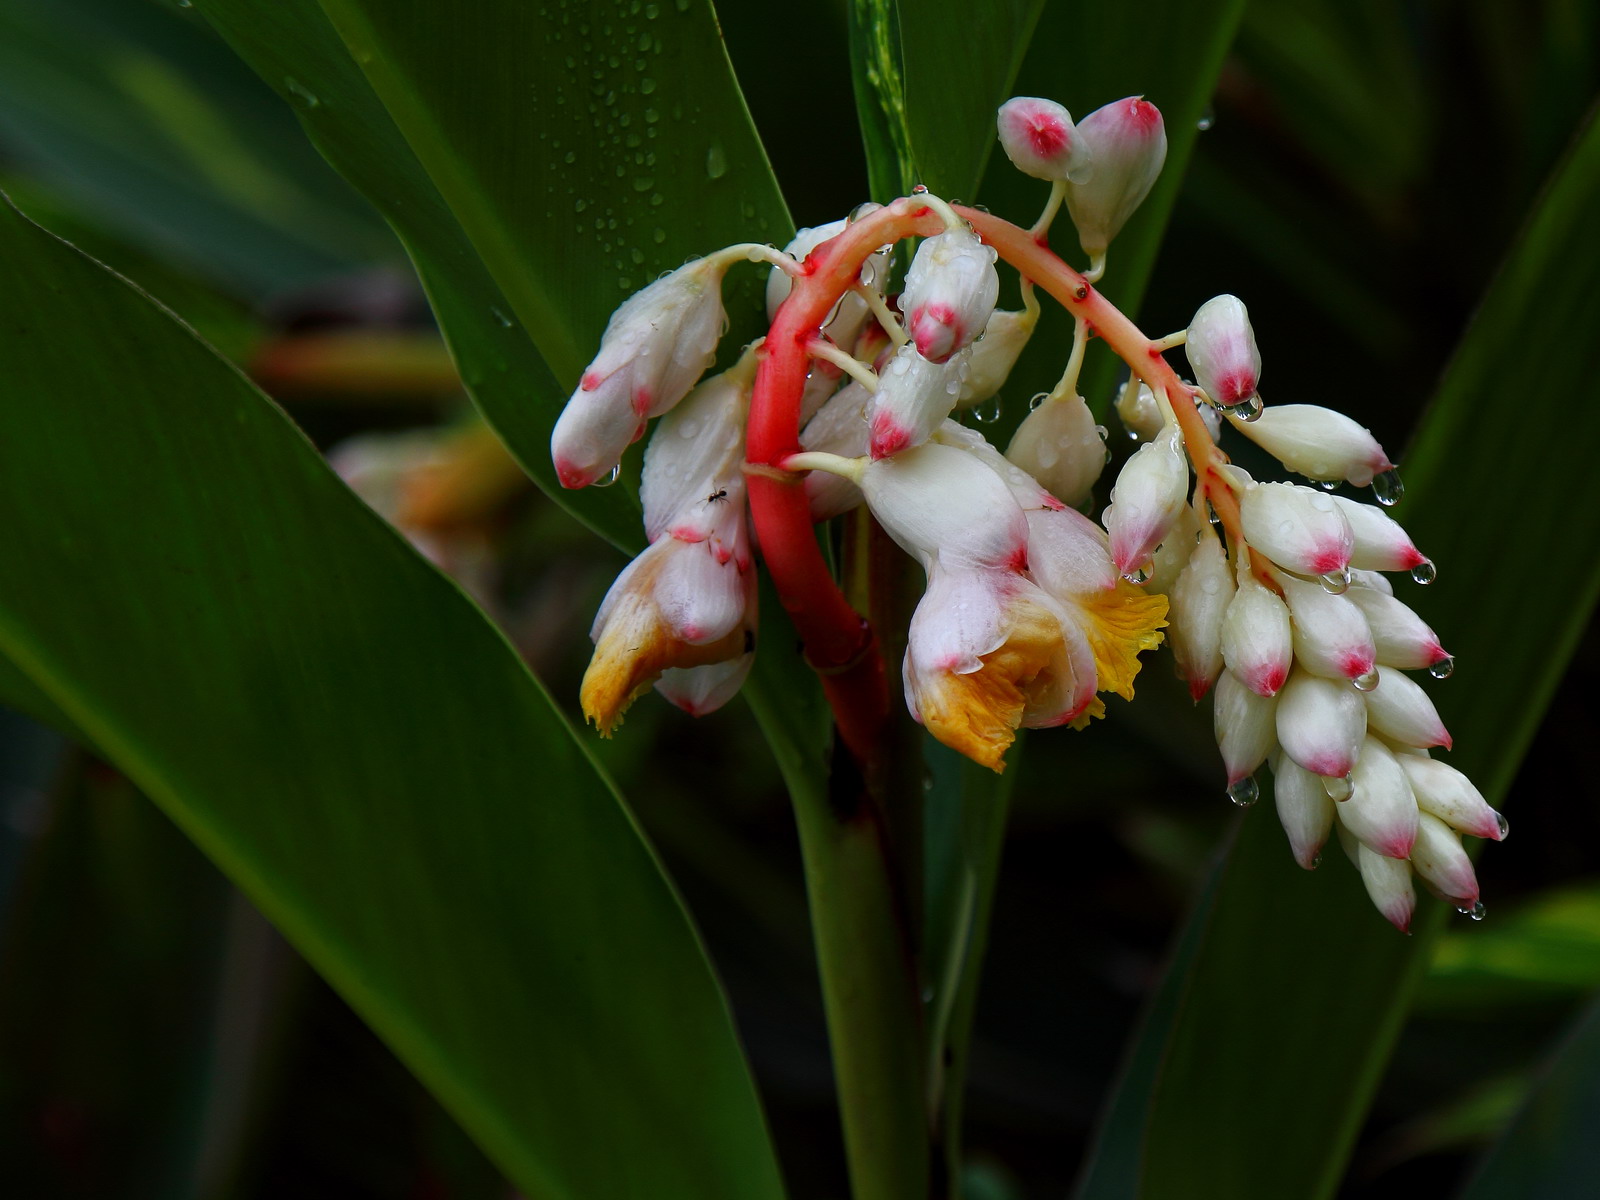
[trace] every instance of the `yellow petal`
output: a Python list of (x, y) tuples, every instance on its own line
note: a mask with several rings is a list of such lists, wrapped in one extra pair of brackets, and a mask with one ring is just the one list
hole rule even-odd
[(1134, 698), (1133, 680), (1140, 668), (1139, 653), (1158, 647), (1164, 638), (1159, 630), (1165, 627), (1168, 602), (1165, 595), (1148, 593), (1126, 580), (1119, 580), (1113, 589), (1075, 596), (1072, 600), (1082, 617), (1082, 627), (1093, 651), (1097, 674), (1097, 690), (1114, 692), (1126, 699)]

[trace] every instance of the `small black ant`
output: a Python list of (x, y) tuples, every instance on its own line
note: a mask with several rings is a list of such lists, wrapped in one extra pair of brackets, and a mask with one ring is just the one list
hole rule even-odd
[(708, 504), (716, 502), (727, 502), (728, 490), (725, 488), (720, 488), (710, 495), (705, 502)]

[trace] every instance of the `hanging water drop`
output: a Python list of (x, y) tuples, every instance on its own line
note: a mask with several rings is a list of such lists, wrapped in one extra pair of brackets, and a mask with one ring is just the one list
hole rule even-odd
[(1374, 670), (1352, 679), (1352, 685), (1356, 690), (1364, 693), (1373, 691), (1378, 687), (1380, 679), (1378, 671)]
[(1469, 907), (1459, 906), (1455, 909), (1459, 914), (1468, 916), (1474, 921), (1482, 921), (1487, 913), (1482, 901), (1477, 901)]
[(620, 475), (620, 464), (613, 466), (610, 472), (605, 478), (596, 480), (591, 486), (598, 488), (602, 488), (611, 486), (616, 483)]
[(1221, 524), (1221, 516), (1208, 499), (1206, 502), (1206, 510), (1207, 518), (1210, 524), (1217, 526)]
[(1433, 562), (1426, 559), (1411, 569), (1411, 578), (1420, 585), (1428, 585), (1435, 581), (1438, 573)]
[(1433, 678), (1441, 680), (1449, 678), (1453, 673), (1455, 666), (1454, 658), (1445, 655), (1428, 667), (1428, 672)]
[(1041, 392), (1034, 395), (1029, 402), (1029, 411), (1036, 411), (1049, 397), (1048, 393)]
[(1153, 564), (1148, 563), (1122, 576), (1125, 580), (1136, 585), (1143, 585), (1150, 579), (1153, 572)]
[(1001, 398), (997, 395), (973, 409), (973, 415), (975, 420), (983, 424), (992, 424), (999, 420), (1001, 413)]
[(1321, 777), (1324, 790), (1330, 799), (1340, 803), (1348, 801), (1354, 793), (1353, 777), (1348, 773), (1342, 777), (1326, 776)]
[(1502, 841), (1509, 835), (1509, 822), (1503, 814), (1494, 810), (1498, 831), (1498, 840)]
[(1228, 797), (1236, 806), (1247, 808), (1256, 803), (1259, 798), (1259, 788), (1255, 776), (1246, 776), (1229, 785), (1226, 791)]
[(1341, 481), (1335, 480), (1313, 480), (1314, 483), (1323, 490), (1329, 492), (1335, 491)]
[(1336, 571), (1323, 574), (1319, 578), (1322, 588), (1328, 593), (1334, 595), (1343, 595), (1350, 587), (1352, 578), (1350, 570), (1347, 566)]
[(1387, 507), (1397, 504), (1404, 497), (1404, 486), (1397, 469), (1391, 469), (1374, 476), (1371, 485), (1378, 503)]
[(1264, 406), (1258, 395), (1253, 395), (1226, 409), (1228, 413), (1246, 422), (1254, 422), (1261, 416)]
[(1215, 121), (1213, 110), (1208, 106), (1199, 117), (1196, 122), (1196, 130), (1203, 133), (1209, 131), (1214, 127)]
[(1311, 863), (1311, 869), (1315, 870), (1321, 865), (1323, 857), (1319, 851), (1314, 857)]

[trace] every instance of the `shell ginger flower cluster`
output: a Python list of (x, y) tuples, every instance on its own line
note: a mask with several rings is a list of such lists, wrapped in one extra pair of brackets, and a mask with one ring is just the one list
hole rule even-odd
[[(815, 526), (861, 508), (923, 568), (927, 587), (910, 621), (901, 671), (906, 708), (935, 738), (998, 772), (1019, 728), (1085, 727), (1108, 690), (1131, 699), (1141, 655), (1168, 638), (1196, 700), (1214, 689), (1218, 738), (1235, 801), (1254, 800), (1254, 772), (1271, 763), (1279, 812), (1297, 860), (1309, 868), (1335, 830), (1381, 911), (1403, 929), (1411, 918), (1413, 877), (1468, 910), (1478, 893), (1459, 835), (1503, 837), (1504, 825), (1465, 779), (1428, 753), (1450, 742), (1412, 669), (1447, 673), (1448, 657), (1379, 572), (1433, 570), (1383, 509), (1287, 483), (1256, 481), (1230, 463), (1216, 442), (1225, 424), (1254, 440), (1291, 470), (1326, 484), (1372, 485), (1386, 501), (1399, 493), (1393, 465), (1365, 428), (1326, 408), (1261, 405), (1259, 356), (1243, 304), (1227, 295), (1206, 302), (1185, 332), (1149, 339), (1097, 291), (1113, 240), (1156, 182), (1167, 150), (1161, 114), (1141, 97), (1112, 102), (1077, 122), (1056, 102), (1021, 96), (998, 110), (998, 139), (1013, 165), (1051, 186), (1042, 215), (1027, 229), (922, 190), (801, 233), (783, 250), (742, 242), (685, 264), (634, 295), (616, 311), (551, 436), (559, 480), (569, 488), (615, 480), (624, 451), (659, 417), (643, 459), (642, 498), (648, 547), (614, 582), (593, 625), (595, 652), (581, 690), (585, 716), (609, 736), (632, 701), (651, 688), (694, 715), (714, 710), (738, 691), (757, 649), (757, 553), (831, 702), (840, 739), (860, 762), (873, 758), (889, 709), (887, 677), (874, 630), (848, 602), (820, 548)], [(1041, 290), (1067, 309), (1075, 329), (1060, 377), (1001, 448), (959, 418), (992, 403), (1036, 328)], [(1087, 342), (1097, 336), (1130, 368), (1117, 413), (1142, 444), (1119, 473), (1101, 524), (1083, 514), (1110, 454), (1077, 384)], [(705, 379), (726, 322), (720, 288), (727, 270), (746, 260), (768, 267), (767, 331), (726, 370)], [(1065, 207), (1088, 265), (1079, 272), (1048, 248), (1050, 228)], [(1182, 345), (1197, 383), (1182, 380), (1165, 356)], [(908, 238), (917, 246), (896, 286), (895, 245)], [(998, 307), (1014, 286), (1017, 307)]]

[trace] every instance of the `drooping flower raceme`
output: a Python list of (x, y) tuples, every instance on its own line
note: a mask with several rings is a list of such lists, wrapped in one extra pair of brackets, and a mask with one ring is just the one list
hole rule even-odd
[[(1369, 431), (1341, 414), (1309, 404), (1263, 408), (1260, 355), (1244, 303), (1229, 295), (1206, 301), (1185, 331), (1155, 340), (1142, 335), (1099, 291), (1110, 244), (1158, 178), (1167, 145), (1159, 111), (1137, 96), (1107, 104), (1076, 123), (1053, 101), (1023, 96), (1001, 108), (996, 129), (1011, 161), (1051, 187), (1043, 213), (1029, 230), (923, 192), (799, 233), (785, 251), (743, 244), (707, 255), (651, 285), (619, 308), (551, 437), (561, 482), (580, 487), (606, 477), (652, 416), (663, 416), (644, 459), (645, 550), (617, 579), (597, 616), (583, 709), (605, 733), (649, 685), (695, 714), (724, 703), (748, 672), (755, 639), (753, 536), (834, 712), (845, 749), (871, 764), (889, 706), (878, 644), (833, 578), (812, 526), (864, 503), (879, 526), (921, 564), (928, 584), (907, 629), (901, 674), (908, 711), (942, 742), (998, 771), (1019, 729), (1088, 724), (1106, 690), (1131, 698), (1141, 656), (1166, 638), (1193, 698), (1214, 695), (1214, 724), (1230, 797), (1252, 803), (1263, 764), (1274, 772), (1276, 807), (1296, 861), (1309, 868), (1337, 835), (1382, 913), (1404, 929), (1414, 909), (1414, 879), (1466, 910), (1479, 902), (1460, 836), (1504, 837), (1505, 826), (1467, 779), (1432, 755), (1452, 742), (1424, 686), (1405, 672), (1450, 673), (1441, 642), (1381, 573), (1404, 570), (1426, 583), (1434, 567), (1383, 509), (1323, 489), (1370, 485), (1383, 506), (1401, 495), (1392, 462)], [(1038, 290), (1065, 305), (1074, 321), (1072, 348), (1055, 389), (1037, 398), (1004, 452), (951, 414), (996, 400), (1038, 321)], [(1089, 338), (1101, 338), (1131, 371), (1115, 407), (1138, 445), (1112, 481), (1101, 527), (1082, 513), (1109, 458), (1104, 430), (1077, 386)], [(768, 334), (731, 370), (699, 384), (722, 328), (721, 276), (740, 258), (768, 263)], [(1253, 477), (1228, 461), (1223, 439), (1241, 435), (1320, 488)], [(1090, 262), (1081, 275), (1048, 250), (1047, 231), (1064, 204)], [(1000, 258), (1017, 268), (1023, 308), (998, 312)], [(893, 242), (921, 238), (898, 295), (891, 280)], [(1165, 357), (1181, 345), (1198, 384), (1185, 383)]]

